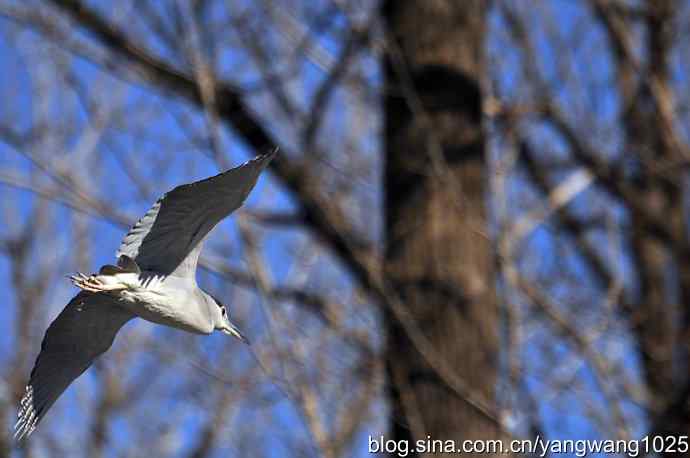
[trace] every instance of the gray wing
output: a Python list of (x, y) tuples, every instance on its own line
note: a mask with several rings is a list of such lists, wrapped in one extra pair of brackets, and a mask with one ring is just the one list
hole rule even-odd
[(256, 183), (260, 173), (275, 155), (275, 151), (259, 156), (237, 167), (210, 178), (193, 183), (179, 186), (162, 196), (153, 206), (132, 228), (123, 240), (116, 254), (117, 258), (124, 255), (134, 259), (141, 269), (156, 271), (165, 275), (194, 276), (202, 240), (221, 220), (240, 207)]
[(48, 410), (68, 386), (88, 368), (96, 358), (110, 348), (117, 333), (134, 315), (117, 305), (109, 295), (80, 292), (69, 303), (49, 327), (45, 335), (21, 403), (15, 428), (15, 439), (20, 440), (31, 433)]

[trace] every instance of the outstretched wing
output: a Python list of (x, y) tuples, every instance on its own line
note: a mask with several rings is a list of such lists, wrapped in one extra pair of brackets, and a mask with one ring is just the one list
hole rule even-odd
[(166, 275), (194, 276), (202, 240), (221, 220), (240, 207), (254, 186), (260, 173), (275, 155), (275, 151), (259, 156), (238, 167), (201, 181), (177, 187), (160, 198), (153, 206), (132, 228), (123, 240), (116, 254), (118, 258), (124, 254), (135, 260), (141, 269), (156, 271)]
[(109, 295), (80, 292), (69, 303), (49, 327), (44, 337), (39, 355), (32, 371), (21, 402), (15, 429), (15, 437), (18, 441), (30, 434), (49, 409), (67, 387), (91, 365), (94, 359), (109, 349), (117, 333), (134, 315), (116, 304)]

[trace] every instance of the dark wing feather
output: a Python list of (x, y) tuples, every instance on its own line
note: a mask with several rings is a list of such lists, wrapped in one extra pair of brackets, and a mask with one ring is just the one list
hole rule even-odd
[(166, 275), (194, 276), (201, 243), (206, 236), (221, 220), (240, 207), (256, 183), (260, 173), (275, 155), (274, 151), (255, 158), (238, 167), (206, 179), (177, 187), (160, 198), (153, 206), (132, 228), (123, 240), (117, 252), (117, 256), (125, 255), (135, 260), (141, 269), (156, 271)]
[(17, 424), (15, 426), (15, 436), (18, 440), (30, 434), (52, 405), (70, 384), (86, 370), (96, 358), (110, 348), (117, 333), (134, 315), (116, 304), (113, 298), (104, 294), (96, 294), (82, 292), (75, 296), (52, 323), (46, 332), (25, 393), (21, 401)]

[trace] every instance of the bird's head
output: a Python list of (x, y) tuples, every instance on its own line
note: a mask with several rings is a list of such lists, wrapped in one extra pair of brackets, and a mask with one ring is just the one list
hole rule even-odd
[(217, 299), (218, 298), (212, 297), (218, 307), (219, 317), (216, 321), (215, 329), (220, 331), (228, 335), (234, 336), (246, 344), (250, 344), (249, 343), (248, 339), (244, 336), (236, 325), (230, 320), (227, 308), (224, 304)]

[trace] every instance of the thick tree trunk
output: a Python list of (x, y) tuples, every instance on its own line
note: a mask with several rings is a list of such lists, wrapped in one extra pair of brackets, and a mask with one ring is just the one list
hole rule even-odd
[[(638, 275), (639, 299), (632, 321), (632, 328), (636, 335), (642, 363), (642, 376), (646, 383), (652, 435), (688, 436), (690, 432), (690, 387), (688, 350), (690, 293), (690, 265), (686, 250), (646, 229), (643, 217), (631, 211), (632, 233), (632, 253)], [(650, 13), (647, 19), (647, 49), (649, 64), (648, 81), (638, 87), (632, 103), (624, 118), (629, 152), (633, 152), (643, 165), (632, 181), (638, 200), (648, 212), (664, 219), (675, 240), (686, 240), (688, 228), (687, 213), (682, 195), (686, 172), (681, 167), (658, 174), (650, 164), (682, 161), (683, 157), (666, 131), (661, 106), (655, 104), (650, 92), (650, 84), (670, 85), (671, 77), (670, 57), (674, 15), (673, 2), (668, 0), (650, 0), (646, 3)], [(660, 456), (677, 456), (673, 451)], [(656, 97), (668, 97), (662, 91)], [(671, 101), (665, 100), (666, 105), (674, 105)]]
[[(454, 370), (472, 394), (493, 407), (497, 374), (498, 326), (491, 244), (487, 236), (487, 180), (485, 150), (481, 124), (481, 94), (479, 81), (483, 70), (482, 54), (486, 4), (479, 0), (390, 0), (382, 4), (382, 16), (387, 27), (387, 47), (384, 62), (386, 85), (385, 110), (385, 142), (386, 274), (390, 287), (409, 311), (420, 331), (433, 346), (435, 356)], [(496, 438), (498, 433), (492, 421), (468, 403), (467, 399), (447, 384), (419, 353), (393, 315), (387, 315), (388, 330), (387, 363), (392, 411), (391, 433), (394, 439), (418, 440), (427, 438), (460, 441), (465, 439)]]

